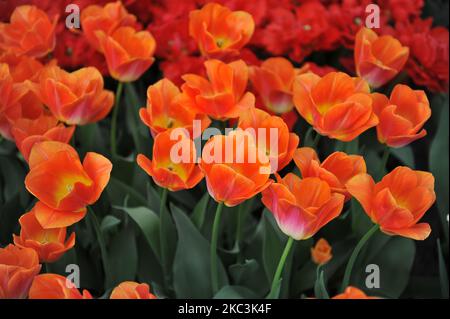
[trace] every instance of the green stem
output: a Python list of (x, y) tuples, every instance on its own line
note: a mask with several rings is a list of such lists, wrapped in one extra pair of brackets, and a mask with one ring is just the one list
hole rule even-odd
[(213, 227), (212, 232), (210, 258), (211, 269), (211, 273), (212, 291), (214, 296), (216, 294), (219, 288), (218, 266), (217, 265), (218, 258), (217, 253), (217, 245), (220, 227), (221, 216), (222, 214), (224, 203), (220, 202), (217, 207), (215, 215)]
[(291, 249), (294, 242), (294, 239), (291, 237), (289, 237), (278, 265), (273, 279), (270, 292), (267, 298), (271, 299), (275, 298), (275, 295), (277, 288), (279, 282), (284, 268), (285, 263)]
[(320, 134), (316, 132), (316, 134), (314, 138), (312, 147), (315, 148), (316, 148), (320, 140), (321, 135)]
[(115, 98), (115, 103), (112, 115), (111, 125), (110, 140), (111, 152), (113, 159), (117, 156), (116, 134), (117, 128), (117, 123), (118, 111), (120, 103), (121, 96), (122, 94), (123, 84), (122, 82), (118, 82)]
[(350, 277), (356, 260), (359, 254), (366, 243), (379, 228), (379, 224), (376, 224), (363, 236), (354, 249), (345, 269), (344, 277), (341, 288), (341, 291), (344, 291), (348, 286), (350, 281)]
[(161, 217), (163, 213), (164, 208), (165, 210), (167, 199), (168, 194), (168, 190), (167, 188), (163, 188), (162, 190), (162, 194), (160, 202), (160, 206), (159, 213)]
[(168, 194), (168, 189), (163, 187), (160, 202), (159, 214), (160, 226), (160, 240), (161, 260), (164, 280), (167, 288), (169, 288), (170, 284), (170, 280), (167, 273), (167, 257), (165, 253), (166, 251), (165, 247), (165, 243), (164, 224), (163, 220), (164, 218), (164, 210), (166, 207), (167, 200)]
[(111, 273), (108, 258), (106, 247), (106, 244), (102, 233), (100, 227), (100, 225), (94, 211), (93, 210), (89, 205), (88, 207), (88, 216), (94, 229), (100, 249), (103, 265), (105, 276), (105, 289), (109, 288), (110, 282), (109, 278)]

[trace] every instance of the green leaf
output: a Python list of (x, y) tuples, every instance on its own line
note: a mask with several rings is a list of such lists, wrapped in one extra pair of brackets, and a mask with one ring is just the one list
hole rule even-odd
[(446, 265), (445, 264), (444, 256), (443, 256), (441, 244), (439, 240), (437, 240), (438, 259), (439, 261), (439, 269), (442, 298), (447, 299), (449, 298), (449, 283)]
[(396, 157), (404, 164), (409, 167), (413, 169), (415, 166), (414, 154), (412, 149), (411, 146), (404, 146), (406, 147), (396, 148), (390, 148), (390, 153)]
[[(174, 287), (177, 298), (210, 298), (212, 295), (210, 263), (210, 244), (200, 233), (188, 217), (183, 213), (178, 210), (173, 210), (173, 215), (179, 238), (175, 256), (173, 269)], [(220, 286), (224, 286), (228, 284), (227, 276), (224, 268), (220, 260), (218, 260)]]
[(321, 267), (317, 267), (317, 276), (314, 288), (315, 297), (319, 299), (329, 299), (329, 295), (326, 288), (325, 284), (324, 275), (324, 271), (319, 268)]
[(232, 286), (228, 285), (221, 288), (214, 297), (214, 299), (258, 299), (259, 297), (252, 291), (245, 287), (241, 286)]
[(107, 215), (102, 219), (100, 227), (102, 233), (107, 233), (111, 231), (117, 227), (121, 222), (121, 220), (114, 216), (110, 215)]
[(139, 133), (139, 127), (142, 125), (139, 116), (139, 109), (144, 105), (139, 101), (139, 97), (133, 84), (128, 82), (125, 86), (125, 93), (126, 117), (127, 126), (132, 136), (135, 147), (136, 152), (139, 153), (141, 152), (141, 144), (144, 142)]
[(113, 205), (122, 205), (126, 196), (130, 197), (129, 198), (129, 204), (131, 205), (135, 204), (135, 206), (147, 206), (147, 201), (144, 196), (128, 185), (117, 178), (111, 177), (110, 181), (107, 188), (107, 191)]
[(135, 281), (137, 272), (138, 257), (135, 233), (131, 227), (128, 227), (123, 229), (111, 239), (109, 250), (109, 256), (111, 272), (111, 278), (113, 286), (115, 286), (125, 281)]
[(274, 276), (280, 259), (284, 248), (284, 244), (282, 239), (275, 230), (277, 226), (274, 226), (270, 220), (274, 218), (269, 211), (265, 209), (262, 216), (265, 220), (264, 226), (263, 249), (263, 255), (264, 267), (268, 281), (272, 282)]
[(201, 199), (194, 208), (193, 212), (191, 216), (191, 219), (198, 229), (201, 229), (204, 223), (205, 219), (205, 217), (208, 206), (210, 196), (208, 192), (206, 192)]
[(441, 221), (446, 236), (446, 240), (448, 240), (449, 230), (447, 219), (447, 215), (449, 211), (449, 198), (448, 194), (449, 186), (449, 119), (448, 96), (446, 96), (446, 101), (443, 105), (440, 114), (439, 113), (440, 118), (437, 132), (431, 144), (429, 157), (430, 169), (436, 180), (435, 189), (437, 197), (436, 198), (437, 205), (440, 213)]
[(269, 284), (265, 275), (264, 270), (255, 259), (251, 259), (244, 262), (245, 263), (234, 264), (229, 267), (229, 273), (233, 283), (239, 286), (245, 286), (253, 291), (260, 292), (261, 295), (258, 297), (263, 297), (262, 292), (266, 290)]
[[(407, 286), (410, 279), (410, 274), (414, 260), (416, 248), (413, 240), (397, 236), (392, 237), (377, 231), (369, 241), (355, 264), (352, 275), (351, 284), (355, 286), (366, 290), (369, 295), (386, 297), (391, 298), (396, 298), (400, 297)], [(365, 289), (366, 285), (366, 279), (369, 274), (365, 272), (368, 264), (373, 264), (379, 267), (380, 273), (380, 288)]]
[(158, 215), (151, 210), (145, 207), (134, 207), (136, 208), (114, 206), (114, 208), (122, 210), (128, 214), (138, 226), (142, 232), (147, 242), (157, 257), (159, 261), (161, 257), (160, 244), (160, 231), (159, 227), (160, 221)]

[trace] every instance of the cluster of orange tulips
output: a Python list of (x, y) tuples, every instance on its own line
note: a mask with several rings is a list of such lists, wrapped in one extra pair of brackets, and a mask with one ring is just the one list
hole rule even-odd
[[(369, 129), (375, 128), (379, 142), (385, 145), (384, 169), (390, 148), (402, 147), (426, 135), (423, 126), (432, 114), (426, 93), (401, 84), (396, 84), (389, 96), (373, 91), (394, 78), (406, 63), (410, 51), (391, 36), (379, 36), (372, 30), (362, 27), (356, 36), (354, 55), (357, 77), (341, 72), (330, 72), (320, 77), (306, 67), (297, 68), (284, 57), (267, 58), (260, 66), (248, 66), (241, 57), (241, 49), (249, 42), (255, 27), (252, 16), (244, 11), (233, 11), (219, 4), (209, 3), (190, 14), (189, 32), (204, 57), (205, 74), (185, 74), (180, 88), (166, 77), (147, 87), (147, 106), (139, 110), (140, 119), (148, 127), (153, 139), (152, 159), (138, 153), (136, 162), (163, 191), (161, 206), (165, 210), (168, 192), (192, 189), (204, 179), (210, 195), (217, 203), (211, 238), (211, 282), (213, 294), (220, 290), (217, 249), (223, 206), (234, 207), (260, 194), (262, 203), (273, 215), (279, 227), (289, 238), (273, 278), (268, 298), (277, 298), (284, 267), (294, 241), (309, 239), (329, 223), (342, 215), (344, 205), (353, 198), (360, 204), (374, 225), (353, 252), (346, 268), (341, 293), (334, 298), (368, 298), (362, 291), (348, 285), (355, 260), (364, 244), (377, 229), (388, 235), (424, 240), (431, 234), (430, 225), (419, 222), (435, 201), (434, 178), (431, 173), (399, 166), (380, 179), (369, 175), (364, 157), (338, 151), (321, 160), (315, 150), (320, 136), (344, 142), (352, 141)], [(85, 67), (70, 73), (60, 68), (54, 60), (43, 61), (56, 46), (55, 21), (35, 6), (18, 6), (8, 22), (0, 25), (0, 132), (3, 138), (14, 141), (29, 169), (24, 182), (27, 189), (36, 199), (33, 207), (19, 219), (21, 233), (13, 237), (14, 244), (0, 249), (0, 298), (93, 298), (87, 290), (81, 292), (62, 275), (41, 273), (41, 263), (53, 263), (76, 244), (75, 232), (67, 236), (68, 228), (94, 212), (89, 206), (97, 201), (108, 184), (115, 160), (119, 157), (116, 144), (117, 124), (123, 83), (137, 80), (152, 66), (157, 43), (149, 31), (143, 30), (119, 0), (102, 6), (92, 5), (81, 11), (81, 31), (92, 46), (104, 55), (110, 76), (119, 82), (116, 94), (105, 89), (102, 75), (95, 67)], [(111, 158), (89, 151), (82, 161), (71, 141), (76, 127), (101, 121), (111, 113)], [(111, 298), (154, 299), (147, 284), (124, 282), (112, 291)], [(303, 146), (304, 139), (293, 132), (295, 111), (313, 128), (314, 144)], [(331, 246), (322, 238), (311, 251), (313, 262), (324, 266), (332, 257)], [(222, 133), (209, 138), (201, 151), (194, 141), (213, 124), (232, 127), (228, 134)], [(172, 156), (175, 146), (187, 150), (189, 161), (176, 162)], [(299, 174), (283, 170), (293, 161)], [(276, 130), (276, 140), (269, 138), (269, 130)], [(184, 129), (174, 140), (174, 130)], [(200, 130), (194, 130), (194, 121), (199, 123)], [(258, 154), (255, 161), (250, 160), (252, 154)]]

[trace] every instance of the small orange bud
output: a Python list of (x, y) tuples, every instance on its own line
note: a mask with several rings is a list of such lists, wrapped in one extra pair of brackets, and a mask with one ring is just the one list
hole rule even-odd
[(332, 248), (329, 244), (328, 241), (323, 238), (322, 238), (317, 241), (316, 245), (312, 248), (311, 249), (311, 255), (313, 262), (317, 264), (318, 265), (323, 265), (329, 262), (332, 258)]

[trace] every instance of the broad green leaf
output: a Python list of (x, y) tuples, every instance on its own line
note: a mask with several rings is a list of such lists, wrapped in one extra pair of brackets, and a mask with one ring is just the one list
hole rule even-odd
[(112, 288), (125, 281), (135, 281), (136, 279), (138, 261), (138, 257), (136, 241), (136, 236), (131, 226), (123, 229), (119, 232), (111, 239), (109, 249), (109, 262), (112, 274), (111, 273)]
[(397, 158), (405, 165), (413, 169), (414, 169), (415, 165), (414, 154), (412, 149), (409, 145), (404, 147), (398, 148), (392, 148), (390, 149), (390, 153)]
[(134, 207), (136, 208), (114, 206), (114, 208), (122, 210), (126, 212), (134, 221), (142, 232), (147, 242), (159, 260), (160, 260), (161, 256), (160, 243), (160, 220), (158, 216), (151, 210), (145, 207)]
[(207, 212), (208, 205), (210, 197), (209, 193), (207, 191), (196, 205), (191, 216), (191, 219), (198, 229), (201, 229), (204, 223), (205, 219), (205, 215)]
[(439, 240), (437, 240), (438, 259), (439, 263), (439, 270), (440, 278), (441, 290), (442, 298), (447, 299), (449, 298), (449, 282), (448, 277), (447, 270), (443, 254), (441, 244)]
[[(407, 286), (410, 278), (410, 274), (414, 260), (416, 248), (413, 240), (397, 236), (388, 236), (378, 231), (369, 241), (367, 245), (355, 264), (352, 275), (351, 284), (357, 287), (364, 289), (370, 295), (392, 298), (396, 298), (400, 297)], [(366, 285), (366, 278), (370, 273), (366, 272), (366, 268), (369, 264), (373, 264), (379, 267), (380, 273), (380, 288), (367, 289)]]
[(222, 288), (214, 297), (214, 299), (258, 299), (258, 297), (254, 292), (247, 288), (242, 286), (232, 286), (228, 285), (223, 287)]
[[(177, 298), (208, 298), (212, 297), (210, 260), (210, 244), (200, 233), (188, 217), (183, 213), (178, 210), (174, 210), (173, 215), (179, 238), (175, 256), (173, 269), (174, 287)], [(228, 279), (224, 268), (220, 260), (218, 261), (220, 285), (222, 287), (228, 285)]]
[(259, 297), (263, 297), (263, 294), (269, 285), (263, 269), (255, 259), (250, 259), (242, 263), (231, 265), (229, 268), (229, 273), (233, 283), (239, 286), (243, 286), (248, 288), (260, 294)]
[(121, 222), (121, 220), (114, 216), (110, 215), (106, 215), (102, 220), (100, 226), (102, 233), (107, 233), (112, 230), (116, 228)]
[(447, 215), (449, 211), (449, 194), (448, 196), (449, 188), (449, 115), (448, 96), (446, 96), (446, 103), (443, 104), (441, 112), (439, 114), (440, 118), (437, 131), (431, 145), (429, 157), (430, 169), (436, 180), (435, 187), (436, 195), (436, 200), (447, 241), (449, 239), (448, 232), (449, 229), (447, 219)]

